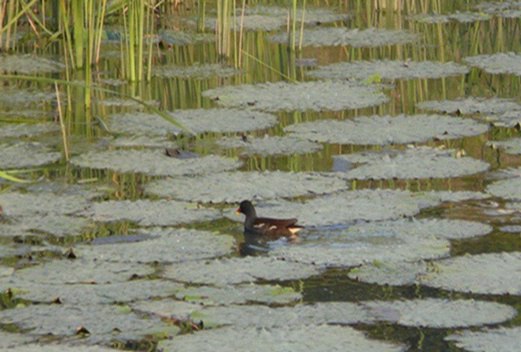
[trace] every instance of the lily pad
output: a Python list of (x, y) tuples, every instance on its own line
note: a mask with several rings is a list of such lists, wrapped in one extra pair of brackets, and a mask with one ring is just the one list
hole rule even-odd
[(191, 175), (205, 173), (213, 173), (237, 168), (242, 164), (237, 160), (218, 156), (210, 155), (199, 158), (182, 159), (172, 158), (165, 155), (164, 151), (160, 150), (109, 150), (105, 151), (92, 151), (75, 157), (71, 159), (71, 163), (76, 166), (95, 169), (107, 169), (124, 173), (141, 173), (154, 176), (183, 175)]
[[(245, 14), (244, 16), (240, 15), (235, 16), (231, 19), (230, 24), (231, 29), (237, 31), (243, 30), (244, 31), (271, 31), (276, 30), (283, 26), (287, 21), (287, 19), (280, 17), (276, 17), (257, 14)], [(218, 19), (216, 18), (208, 18), (205, 22), (205, 26), (207, 29), (216, 31), (217, 27)]]
[(428, 237), (410, 236), (399, 234), (385, 234), (381, 235), (377, 234), (352, 238), (347, 236), (327, 238), (322, 237), (317, 240), (310, 240), (288, 247), (279, 247), (269, 253), (274, 256), (291, 262), (306, 263), (326, 267), (345, 267), (354, 266), (373, 261), (398, 261), (402, 260), (411, 261), (422, 259), (430, 259), (444, 257), (450, 255), (450, 244), (447, 240)]
[(320, 144), (305, 140), (284, 136), (267, 136), (260, 138), (248, 138), (245, 140), (239, 137), (226, 137), (218, 141), (219, 145), (226, 148), (240, 148), (247, 155), (260, 155), (264, 156), (269, 155), (289, 155), (311, 153), (321, 150), (323, 148)]
[(364, 220), (369, 221), (394, 219), (405, 216), (412, 216), (418, 213), (424, 207), (433, 206), (441, 202), (440, 198), (417, 195), (408, 191), (392, 190), (359, 190), (355, 191), (345, 191), (308, 200), (303, 202), (275, 201), (257, 206), (259, 214), (268, 217), (290, 218), (298, 216), (300, 223), (306, 226), (322, 226), (348, 224), (358, 220)]
[[(122, 263), (135, 263), (140, 262), (144, 263), (161, 262), (180, 262), (217, 257), (231, 254), (234, 250), (235, 241), (232, 236), (226, 235), (220, 235), (210, 232), (197, 230), (183, 229), (153, 228), (149, 230), (143, 230), (136, 232), (139, 234), (144, 234), (152, 236), (152, 238), (144, 241), (129, 243), (119, 243), (99, 245), (81, 246), (76, 246), (80, 256), (91, 259), (95, 261), (106, 261)], [(183, 264), (184, 267), (190, 264)]]
[(490, 166), (485, 162), (468, 157), (456, 157), (456, 150), (445, 150), (426, 147), (412, 147), (403, 151), (391, 150), (380, 152), (367, 152), (343, 155), (338, 155), (334, 157), (335, 161), (340, 160), (346, 163), (362, 164), (345, 172), (347, 178), (352, 179), (406, 179), (429, 178), (445, 178), (456, 177), (473, 174), (486, 171)]
[(521, 5), (519, 1), (511, 0), (505, 0), (507, 1), (495, 2), (481, 2), (476, 5), (476, 9), (484, 13), (506, 18), (516, 18), (521, 17)]
[(159, 33), (159, 41), (163, 43), (166, 46), (183, 46), (190, 45), (198, 43), (209, 43), (215, 41), (215, 35), (208, 33), (201, 33), (189, 32), (177, 30), (160, 30)]
[(487, 187), (486, 191), (495, 196), (510, 200), (521, 200), (521, 177), (517, 177), (517, 178), (501, 180), (494, 182)]
[(11, 276), (14, 271), (14, 269), (13, 268), (0, 265), (0, 278), (2, 277)]
[[(120, 350), (118, 350), (106, 347), (96, 345), (86, 346), (76, 344), (72, 345), (54, 343), (48, 344), (40, 344), (35, 343), (29, 344), (16, 346), (16, 351), (19, 352), (115, 352)], [(3, 349), (0, 347), (1, 352), (8, 351), (7, 349)]]
[(167, 266), (164, 273), (165, 277), (179, 281), (190, 283), (224, 286), (232, 284), (247, 283), (254, 282), (258, 280), (293, 280), (305, 278), (319, 274), (320, 272), (315, 266), (305, 264), (293, 263), (266, 257), (245, 257), (241, 258), (220, 259), (203, 262), (198, 261), (185, 263), (181, 266), (177, 265)]
[(510, 99), (478, 97), (470, 97), (466, 98), (462, 98), (453, 100), (429, 101), (424, 101), (417, 104), (416, 107), (421, 109), (443, 113), (479, 114), (489, 115), (494, 114), (495, 115), (517, 110), (517, 111), (521, 111), (521, 104), (518, 103)]
[(237, 75), (241, 72), (232, 67), (226, 67), (219, 64), (196, 64), (198, 65), (186, 66), (179, 66), (173, 65), (165, 66), (159, 66), (155, 67), (153, 73), (155, 76), (171, 78), (192, 79), (196, 79), (200, 80), (215, 77), (223, 78)]
[(379, 105), (388, 101), (387, 97), (374, 86), (347, 81), (316, 81), (314, 82), (292, 83), (283, 82), (265, 83), (252, 85), (246, 84), (234, 86), (227, 86), (211, 89), (203, 92), (203, 96), (217, 100), (218, 104), (227, 107), (252, 107), (256, 109), (270, 111), (321, 111), (326, 110), (337, 111), (349, 109), (357, 109)]
[(490, 141), (486, 144), (488, 144), (496, 148), (500, 148), (506, 150), (504, 151), (510, 154), (521, 154), (521, 138), (514, 138), (509, 140), (501, 141)]
[(12, 219), (8, 225), (4, 226), (0, 225), (0, 237), (4, 236), (9, 237), (23, 237), (28, 236), (30, 231), (33, 236), (37, 233), (49, 234), (57, 237), (61, 237), (79, 235), (85, 232), (91, 226), (91, 221), (85, 218), (76, 217), (58, 214), (35, 214)]
[(34, 216), (38, 214), (43, 215), (55, 214), (56, 215), (68, 215), (73, 214), (88, 207), (89, 203), (88, 198), (82, 195), (70, 194), (61, 194), (59, 195), (47, 192), (30, 193), (8, 192), (0, 193), (0, 204), (2, 204), (4, 215), (11, 218)]
[(402, 219), (390, 221), (371, 222), (356, 224), (348, 228), (345, 234), (348, 237), (354, 239), (362, 237), (389, 237), (398, 236), (433, 237), (447, 239), (462, 239), (486, 235), (492, 231), (492, 226), (477, 222), (463, 220), (445, 219), (427, 219)]
[(145, 200), (141, 200), (133, 201), (126, 200), (122, 201), (110, 201), (93, 203), (90, 208), (81, 214), (93, 220), (102, 222), (131, 221), (143, 226), (168, 226), (194, 222), (195, 221), (205, 221), (214, 220), (221, 217), (220, 213), (216, 210), (202, 208), (198, 209), (195, 205), (188, 203), (176, 201), (162, 200), (157, 201)]
[(184, 287), (180, 284), (163, 280), (136, 280), (106, 284), (46, 284), (33, 281), (29, 281), (18, 279), (16, 275), (7, 280), (1, 280), (0, 283), (3, 288), (9, 288), (14, 292), (16, 297), (21, 297), (25, 299), (37, 302), (45, 302), (50, 303), (58, 299), (64, 304), (89, 306), (91, 305), (129, 302), (154, 298), (171, 296)]
[(10, 169), (19, 168), (34, 167), (57, 162), (61, 160), (61, 153), (57, 152), (52, 152), (48, 147), (36, 142), (20, 142), (12, 145), (0, 144), (0, 149), (2, 152), (0, 155), (0, 169)]
[(448, 14), (420, 14), (410, 17), (417, 22), (433, 24), (436, 23), (447, 23), (451, 21), (455, 21), (461, 23), (474, 23), (478, 21), (485, 21), (491, 19), (491, 15), (486, 13), (480, 12), (470, 12), (472, 11), (458, 12)]
[[(303, 37), (302, 46), (313, 46), (317, 47), (324, 46), (344, 46), (348, 45), (354, 47), (373, 47), (403, 44), (414, 42), (418, 38), (416, 34), (401, 30), (395, 30), (375, 28), (361, 29), (350, 29), (339, 27), (327, 27), (323, 28), (319, 28), (305, 29), (302, 36), (299, 30), (296, 34), (297, 38)], [(280, 33), (270, 37), (271, 41), (279, 43), (288, 43), (288, 33)]]
[(157, 319), (144, 319), (133, 313), (126, 312), (115, 306), (103, 305), (31, 305), (27, 307), (11, 309), (0, 311), (0, 317), (3, 323), (15, 325), (22, 329), (31, 329), (31, 335), (76, 336), (78, 327), (83, 327), (91, 333), (85, 340), (92, 342), (110, 341), (114, 339), (125, 340), (136, 340), (150, 334), (168, 331), (169, 327)]
[(52, 73), (61, 72), (65, 67), (63, 64), (57, 61), (44, 58), (40, 56), (32, 55), (0, 55), (0, 67), (3, 72), (16, 73), (18, 74), (29, 75), (40, 73)]
[(511, 327), (509, 328), (501, 327), (496, 329), (485, 329), (481, 331), (472, 331), (468, 330), (446, 336), (445, 340), (454, 342), (456, 346), (467, 351), (476, 352), (487, 352), (491, 351), (498, 352), (515, 352), (519, 347), (519, 342), (521, 338), (521, 327)]
[(467, 292), (477, 294), (491, 294), (502, 295), (506, 294), (521, 295), (521, 253), (514, 252), (510, 253), (490, 253), (475, 255), (470, 255), (450, 258), (430, 263), (421, 262), (413, 263), (402, 263), (391, 262), (375, 264), (368, 264), (352, 271), (350, 277), (369, 282), (377, 282), (381, 284), (395, 284), (404, 285), (416, 283), (452, 291)]
[(54, 132), (59, 131), (59, 127), (56, 123), (48, 122), (41, 122), (43, 123), (29, 124), (22, 123), (10, 124), (0, 124), (0, 138), (12, 138), (29, 137), (36, 136), (41, 134)]
[[(172, 118), (191, 130), (197, 133), (208, 132), (242, 132), (260, 129), (265, 129), (272, 126), (277, 123), (277, 117), (271, 114), (249, 110), (229, 109), (193, 109), (189, 110), (179, 110), (171, 113)], [(153, 114), (136, 112), (124, 114), (113, 115), (109, 124), (111, 130), (127, 134), (165, 136), (178, 134), (180, 130), (172, 124), (165, 120), (161, 117)]]
[(4, 350), (7, 351), (11, 351), (14, 347), (18, 352), (22, 346), (22, 345), (26, 344), (35, 340), (34, 338), (26, 335), (20, 334), (10, 333), (0, 330), (0, 351)]
[(352, 351), (367, 352), (372, 351), (385, 352), (390, 351), (397, 352), (406, 350), (405, 346), (368, 339), (364, 334), (349, 327), (321, 325), (317, 326), (290, 327), (286, 326), (275, 329), (259, 329), (254, 327), (242, 329), (235, 329), (231, 327), (209, 330), (204, 330), (198, 333), (178, 336), (175, 340), (164, 340), (159, 342), (158, 347), (171, 351), (202, 351), (210, 345), (219, 346), (220, 352), (250, 350), (253, 345), (258, 352), (268, 351), (272, 352), (285, 351), (301, 352), (308, 351), (314, 351), (318, 352), (325, 351), (331, 352), (336, 351), (346, 351), (346, 347)]
[(133, 136), (122, 136), (110, 141), (110, 145), (116, 147), (134, 147), (157, 148), (176, 148), (176, 144), (168, 139), (169, 138), (161, 136), (139, 135)]
[(352, 120), (323, 120), (289, 125), (284, 130), (300, 138), (304, 138), (314, 141), (325, 143), (368, 145), (402, 144), (416, 142), (424, 142), (435, 138), (445, 140), (477, 135), (484, 133), (488, 130), (488, 126), (469, 119), (439, 115), (422, 115), (374, 116), (357, 117)]
[[(382, 301), (364, 302), (363, 305), (373, 310), (385, 312), (384, 316), (398, 316), (396, 322), (401, 325), (415, 327), (446, 328), (476, 326), (486, 324), (494, 324), (503, 322), (516, 316), (517, 312), (513, 307), (503, 304), (492, 302), (469, 300), (452, 300), (428, 298), (422, 299), (399, 301)], [(394, 311), (399, 314), (389, 314)], [(393, 317), (389, 321), (394, 321)]]
[(466, 74), (469, 70), (467, 66), (462, 65), (451, 62), (415, 61), (401, 61), (379, 60), (377, 61), (358, 61), (334, 63), (308, 72), (308, 75), (314, 78), (340, 80), (353, 78), (363, 80), (376, 76), (386, 80), (439, 78)]
[(517, 76), (521, 76), (521, 54), (517, 54), (512, 52), (506, 53), (501, 53), (481, 55), (469, 57), (464, 58), (464, 61), (472, 66), (480, 68), (491, 74), (512, 74)]
[(99, 284), (126, 281), (135, 276), (142, 276), (151, 274), (155, 271), (152, 267), (142, 264), (138, 264), (97, 261), (93, 261), (82, 259), (77, 259), (73, 260), (55, 260), (39, 265), (21, 269), (16, 271), (13, 275), (19, 280), (30, 282), (38, 282), (44, 284), (64, 284), (95, 283)]
[(56, 92), (47, 92), (39, 90), (31, 89), (20, 89), (16, 87), (3, 87), (0, 96), (0, 103), (4, 106), (12, 108), (16, 108), (18, 110), (21, 108), (28, 107), (39, 106), (45, 103), (51, 102), (56, 99)]
[(190, 287), (180, 291), (175, 294), (177, 298), (191, 302), (195, 302), (206, 305), (223, 305), (252, 303), (278, 304), (282, 304), (294, 302), (302, 299), (302, 295), (289, 287), (283, 287), (276, 285), (266, 285), (244, 284), (243, 285), (216, 287), (205, 286), (197, 287)]
[(146, 192), (164, 197), (171, 197), (183, 200), (205, 202), (239, 202), (245, 199), (267, 199), (283, 197), (293, 197), (318, 194), (329, 193), (348, 188), (345, 181), (338, 177), (330, 175), (314, 173), (298, 173), (274, 171), (256, 172), (247, 172), (218, 173), (197, 177), (188, 177), (153, 181), (146, 186)]

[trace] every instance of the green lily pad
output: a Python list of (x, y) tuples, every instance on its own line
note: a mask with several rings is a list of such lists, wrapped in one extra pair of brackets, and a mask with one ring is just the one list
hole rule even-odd
[(18, 351), (22, 351), (23, 345), (24, 345), (35, 340), (35, 338), (27, 335), (21, 334), (10, 333), (0, 330), (0, 351), (4, 351), (13, 350), (14, 347)]
[(510, 200), (521, 200), (521, 177), (517, 177), (515, 178), (510, 178), (494, 182), (488, 186), (487, 185), (486, 191), (494, 196), (499, 197)]
[(403, 151), (391, 150), (380, 152), (367, 152), (343, 155), (338, 155), (334, 157), (335, 161), (339, 160), (345, 163), (349, 163), (362, 164), (352, 169), (347, 170), (345, 174), (348, 179), (406, 179), (429, 178), (445, 178), (456, 177), (473, 174), (486, 171), (490, 166), (485, 162), (468, 157), (456, 157), (456, 150), (445, 150), (426, 147), (412, 147)]
[[(86, 346), (74, 344), (71, 345), (54, 343), (48, 344), (40, 344), (35, 343), (29, 344), (16, 346), (16, 351), (19, 352), (115, 352), (120, 350), (118, 350), (106, 347), (96, 345)], [(0, 348), (0, 351), (4, 352), (9, 350)]]
[(170, 78), (193, 79), (201, 80), (216, 77), (223, 78), (238, 75), (240, 71), (232, 67), (228, 67), (218, 64), (198, 64), (190, 66), (179, 66), (175, 65), (163, 66), (158, 66), (154, 68), (153, 73), (156, 76)]
[[(357, 47), (373, 47), (403, 44), (414, 42), (418, 38), (416, 34), (401, 30), (395, 30), (375, 28), (361, 29), (350, 29), (339, 27), (326, 27), (320, 28), (304, 29), (302, 46), (313, 46), (317, 47), (324, 46), (348, 46)], [(271, 41), (279, 43), (288, 43), (288, 33), (280, 33), (270, 37)], [(301, 37), (300, 31), (296, 32), (296, 39)]]
[(180, 284), (164, 280), (135, 280), (123, 282), (118, 282), (106, 284), (48, 284), (18, 279), (16, 273), (8, 280), (1, 280), (0, 283), (3, 288), (9, 288), (14, 292), (16, 297), (21, 297), (25, 299), (37, 302), (45, 302), (50, 303), (58, 299), (64, 304), (90, 306), (90, 305), (120, 303), (129, 302), (154, 298), (171, 296), (184, 287)]
[(431, 24), (438, 23), (447, 23), (451, 21), (455, 21), (461, 23), (474, 23), (478, 21), (483, 21), (490, 20), (492, 16), (489, 14), (481, 12), (470, 12), (472, 11), (458, 12), (444, 15), (442, 14), (420, 14), (409, 17), (418, 22)]
[(346, 191), (320, 197), (301, 202), (277, 201), (257, 205), (257, 212), (263, 216), (285, 218), (298, 217), (301, 224), (315, 226), (325, 226), (351, 223), (357, 220), (371, 221), (393, 219), (405, 216), (412, 216), (418, 213), (422, 208), (436, 205), (441, 202), (440, 198), (424, 196), (405, 191), (395, 190), (358, 190), (356, 191)]
[(322, 326), (304, 326), (300, 327), (286, 326), (275, 329), (260, 329), (253, 327), (241, 329), (230, 327), (202, 331), (197, 333), (178, 336), (175, 340), (164, 340), (159, 342), (158, 347), (170, 351), (202, 351), (210, 345), (219, 346), (220, 352), (250, 350), (254, 345), (257, 352), (267, 351), (271, 352), (288, 351), (298, 352), (311, 351), (321, 352), (346, 351), (346, 345), (352, 351), (367, 352), (371, 351), (386, 352), (390, 351), (397, 352), (406, 350), (405, 346), (392, 343), (368, 339), (364, 334), (349, 327), (321, 325)]
[(152, 274), (154, 271), (152, 267), (146, 265), (140, 264), (109, 262), (99, 260), (93, 261), (82, 259), (77, 259), (73, 260), (56, 260), (44, 263), (40, 265), (24, 268), (16, 271), (14, 275), (20, 280), (30, 282), (38, 282), (44, 284), (68, 284), (95, 283), (99, 284), (126, 281), (135, 276), (142, 276)]
[(177, 146), (174, 142), (170, 141), (167, 137), (162, 136), (138, 135), (132, 136), (121, 136), (110, 141), (110, 145), (116, 147), (134, 147), (157, 148), (176, 148)]
[(55, 123), (49, 122), (41, 122), (43, 123), (29, 124), (22, 123), (10, 124), (0, 124), (0, 138), (13, 138), (28, 137), (37, 136), (37, 135), (59, 131), (59, 125)]
[(521, 5), (519, 1), (511, 0), (505, 0), (507, 1), (495, 2), (489, 2), (487, 1), (478, 3), (475, 8), (484, 13), (506, 18), (517, 18), (521, 17)]
[(40, 90), (30, 89), (20, 89), (16, 87), (2, 87), (0, 98), (0, 103), (4, 106), (12, 108), (16, 108), (17, 111), (21, 108), (28, 107), (40, 106), (46, 103), (53, 102), (56, 98), (56, 94), (54, 90), (51, 92), (45, 92)]
[(517, 76), (521, 76), (521, 54), (510, 52), (506, 53), (501, 53), (481, 55), (463, 58), (465, 62), (472, 66), (480, 68), (491, 74), (512, 74)]
[[(151, 228), (152, 229), (138, 231), (137, 234), (143, 234), (152, 236), (152, 238), (144, 241), (128, 243), (119, 243), (99, 245), (92, 245), (76, 246), (80, 256), (91, 259), (98, 262), (105, 261), (124, 263), (180, 262), (218, 257), (230, 254), (234, 251), (235, 242), (232, 236), (226, 235), (219, 235), (211, 232), (187, 229)], [(183, 267), (189, 265), (187, 262)]]
[(107, 342), (114, 339), (123, 340), (136, 340), (142, 338), (146, 335), (156, 332), (168, 331), (169, 327), (157, 319), (144, 319), (133, 313), (123, 312), (116, 306), (102, 305), (32, 305), (22, 308), (17, 308), (0, 311), (0, 317), (3, 323), (15, 325), (22, 329), (31, 329), (31, 334), (39, 336), (50, 335), (68, 337), (75, 336), (79, 327), (83, 327), (91, 333), (85, 340), (91, 342)]
[(34, 214), (11, 219), (10, 223), (6, 225), (0, 224), (0, 237), (18, 237), (33, 236), (37, 233), (49, 234), (57, 237), (61, 237), (79, 235), (83, 233), (89, 229), (92, 223), (89, 219), (58, 214)]
[(173, 158), (166, 155), (163, 150), (108, 150), (106, 151), (92, 151), (72, 158), (71, 163), (76, 166), (80, 167), (96, 169), (107, 169), (124, 173), (141, 173), (154, 176), (183, 175), (191, 175), (205, 173), (213, 173), (237, 168), (242, 164), (237, 160), (218, 156), (210, 155), (199, 158), (181, 159)]
[(366, 282), (378, 282), (378, 284), (406, 285), (411, 284), (420, 284), (452, 291), (468, 292), (476, 294), (521, 295), (521, 269), (521, 253), (514, 252), (510, 253), (490, 253), (475, 255), (470, 255), (450, 258), (430, 263), (420, 262), (413, 263), (397, 262), (390, 262), (374, 264), (367, 264), (352, 271), (349, 276)]
[(401, 325), (415, 327), (448, 328), (473, 326), (477, 326), (485, 324), (494, 324), (503, 322), (516, 316), (517, 312), (513, 307), (503, 304), (492, 302), (469, 300), (452, 300), (428, 298), (426, 299), (421, 299), (398, 301), (383, 301), (363, 302), (363, 305), (373, 310), (384, 312), (383, 316), (390, 316), (390, 321), (395, 321)]
[(399, 234), (373, 234), (354, 238), (346, 236), (335, 236), (331, 238), (321, 238), (317, 240), (303, 240), (301, 244), (285, 247), (279, 247), (269, 253), (274, 256), (292, 262), (312, 264), (325, 267), (345, 267), (354, 266), (373, 261), (398, 261), (403, 260), (412, 261), (420, 259), (430, 259), (444, 257), (450, 255), (450, 244), (447, 240), (428, 237), (410, 236)]
[(59, 195), (47, 192), (29, 193), (5, 192), (0, 194), (0, 203), (6, 216), (15, 218), (19, 217), (32, 216), (39, 214), (44, 215), (50, 214), (63, 215), (68, 215), (73, 214), (88, 207), (89, 203), (88, 198), (80, 194), (61, 194)]
[(13, 268), (0, 265), (0, 278), (2, 277), (11, 276), (14, 271), (14, 269)]
[[(251, 130), (264, 129), (273, 126), (277, 121), (276, 115), (248, 110), (228, 109), (193, 109), (191, 110), (179, 110), (171, 113), (172, 118), (196, 133), (211, 132), (243, 132)], [(180, 130), (172, 124), (157, 115), (137, 112), (132, 113), (122, 114), (112, 116), (109, 124), (111, 130), (127, 134), (165, 136), (178, 134)]]
[(435, 138), (445, 140), (477, 135), (485, 133), (488, 129), (487, 125), (479, 123), (473, 120), (441, 115), (400, 115), (396, 116), (370, 116), (358, 117), (351, 120), (323, 120), (289, 125), (284, 130), (298, 137), (324, 143), (371, 145), (402, 144), (417, 142), (424, 142)]
[(481, 331), (472, 331), (468, 330), (446, 336), (445, 340), (454, 342), (456, 346), (467, 351), (476, 352), (485, 352), (489, 351), (502, 352), (515, 352), (519, 347), (519, 342), (521, 339), (521, 327), (501, 327), (496, 329), (485, 329)]
[(259, 138), (248, 138), (245, 140), (240, 137), (225, 137), (217, 142), (219, 145), (226, 148), (240, 148), (247, 155), (260, 155), (264, 156), (269, 155), (289, 155), (311, 153), (321, 150), (323, 148), (320, 144), (305, 140), (284, 136), (267, 136)]
[(339, 80), (348, 79), (353, 79), (366, 80), (373, 76), (377, 75), (383, 79), (390, 80), (407, 79), (405, 80), (415, 79), (438, 78), (460, 75), (465, 75), (469, 70), (467, 66), (462, 65), (452, 62), (414, 61), (400, 61), (381, 60), (377, 61), (358, 61), (334, 63), (308, 72), (309, 76), (314, 78)]
[(218, 104), (227, 107), (252, 107), (256, 109), (270, 111), (321, 111), (326, 110), (337, 111), (349, 109), (356, 109), (380, 105), (388, 101), (387, 97), (374, 86), (346, 81), (316, 81), (314, 82), (292, 83), (282, 82), (264, 83), (252, 85), (246, 84), (234, 86), (227, 86), (211, 89), (203, 92), (203, 96), (216, 99)]
[(57, 61), (44, 58), (40, 56), (32, 55), (0, 55), (0, 66), (3, 72), (15, 73), (25, 75), (30, 75), (40, 73), (52, 73), (61, 72), (66, 66)]
[(220, 212), (213, 209), (197, 208), (192, 204), (183, 202), (164, 200), (154, 201), (142, 199), (144, 200), (131, 201), (127, 200), (121, 201), (108, 201), (91, 204), (93, 205), (81, 214), (93, 220), (102, 222), (131, 221), (143, 226), (168, 226), (194, 222), (195, 221), (205, 221), (214, 220), (221, 217)]
[(431, 237), (446, 239), (462, 239), (486, 235), (492, 231), (492, 226), (485, 224), (471, 221), (450, 219), (434, 219), (427, 218), (423, 219), (402, 219), (390, 221), (369, 222), (352, 225), (346, 231), (344, 235), (352, 239), (367, 237), (389, 237), (398, 236)]
[(215, 287), (206, 286), (196, 287), (189, 287), (183, 290), (176, 292), (176, 297), (186, 301), (208, 305), (223, 305), (252, 303), (278, 304), (282, 304), (294, 302), (302, 299), (302, 295), (289, 287), (283, 287), (276, 285), (266, 285), (244, 284), (242, 285)]
[(9, 169), (15, 169), (40, 166), (60, 161), (61, 157), (61, 153), (57, 152), (52, 152), (48, 147), (36, 142), (20, 142), (12, 145), (0, 144), (0, 150), (2, 151), (0, 154), (0, 169), (6, 170)]
[(500, 148), (506, 150), (504, 151), (510, 154), (521, 154), (521, 138), (514, 138), (509, 140), (501, 141), (490, 141), (486, 143), (496, 148)]
[(245, 199), (267, 199), (283, 197), (293, 197), (318, 194), (329, 193), (348, 188), (345, 181), (333, 175), (313, 173), (298, 173), (274, 171), (254, 172), (235, 172), (210, 174), (205, 176), (164, 179), (151, 182), (146, 187), (146, 192), (164, 197), (171, 197), (187, 201), (210, 202), (239, 202)]
[(159, 30), (159, 40), (167, 46), (183, 46), (195, 44), (200, 43), (210, 43), (215, 41), (215, 35), (208, 33), (201, 33), (189, 32), (177, 30)]
[(305, 264), (293, 263), (266, 257), (246, 257), (242, 258), (219, 259), (203, 262), (200, 261), (188, 262), (181, 266), (177, 265), (172, 265), (166, 267), (163, 275), (168, 278), (183, 282), (209, 285), (224, 286), (232, 284), (247, 283), (254, 282), (258, 280), (293, 280), (305, 278), (319, 274), (320, 272), (315, 266)]
[(521, 111), (521, 104), (518, 103), (510, 99), (477, 97), (469, 97), (465, 98), (461, 98), (453, 100), (429, 101), (424, 101), (417, 104), (416, 107), (420, 109), (444, 113), (478, 114), (488, 115), (492, 114), (496, 115), (505, 113), (511, 111)]

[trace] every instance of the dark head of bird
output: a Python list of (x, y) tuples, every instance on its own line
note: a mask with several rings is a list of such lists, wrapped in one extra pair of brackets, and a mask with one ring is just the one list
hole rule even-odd
[(256, 212), (254, 207), (252, 203), (248, 200), (243, 200), (245, 201), (242, 201), (236, 211), (239, 215), (241, 213), (249, 217), (256, 217)]

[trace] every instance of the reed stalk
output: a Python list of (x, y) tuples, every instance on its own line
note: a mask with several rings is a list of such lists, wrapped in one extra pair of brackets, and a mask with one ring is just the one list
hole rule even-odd
[(64, 153), (65, 159), (68, 163), (70, 156), (69, 152), (68, 143), (67, 132), (65, 127), (63, 115), (61, 105), (60, 94), (58, 86), (56, 82), (54, 83), (57, 101), (57, 107), (60, 126), (62, 136), (62, 140), (64, 148)]

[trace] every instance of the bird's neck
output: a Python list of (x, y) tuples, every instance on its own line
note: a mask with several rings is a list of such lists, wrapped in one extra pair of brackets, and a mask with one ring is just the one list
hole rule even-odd
[(256, 214), (255, 210), (251, 210), (246, 216), (244, 224), (245, 227), (249, 228), (253, 227), (254, 224), (257, 217)]

